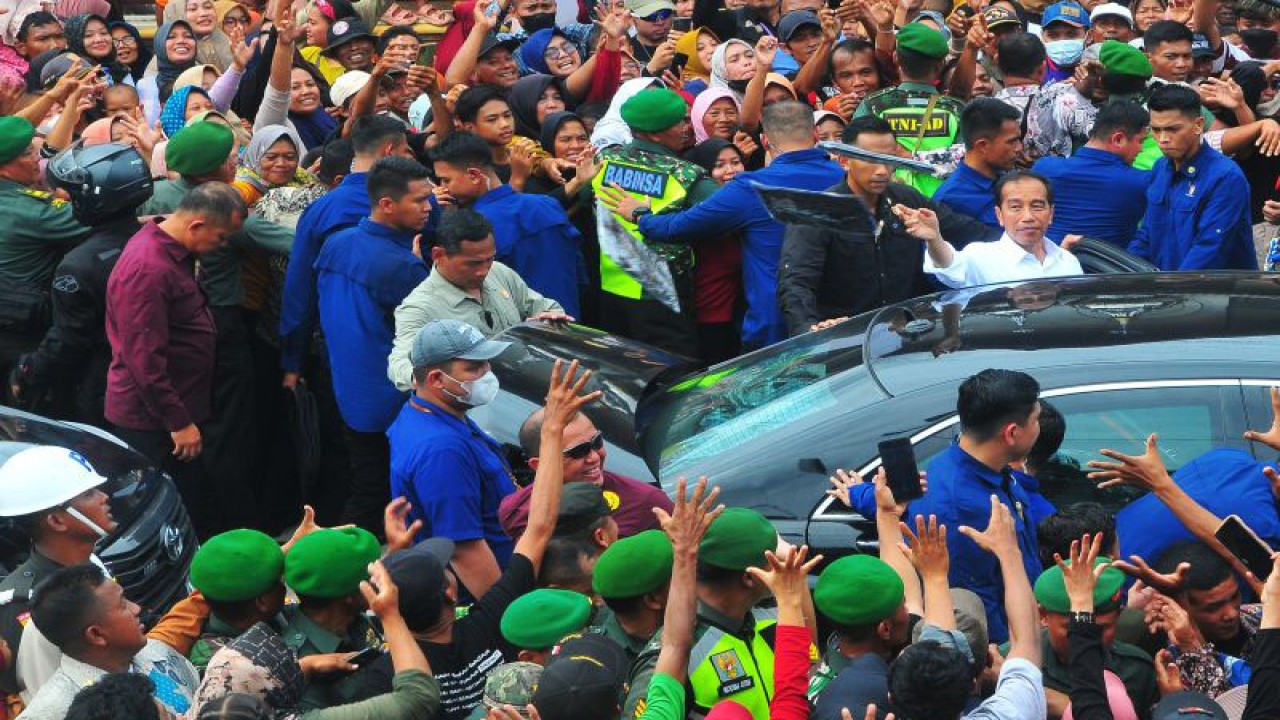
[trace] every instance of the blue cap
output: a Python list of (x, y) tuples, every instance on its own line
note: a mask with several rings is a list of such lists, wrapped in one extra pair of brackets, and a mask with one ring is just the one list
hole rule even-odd
[(1075, 2), (1058, 2), (1045, 9), (1042, 18), (1041, 27), (1047, 27), (1054, 22), (1063, 22), (1078, 27), (1089, 28), (1091, 24), (1088, 11), (1082, 6)]
[(1216, 57), (1217, 53), (1215, 53), (1206, 35), (1202, 33), (1193, 33), (1192, 40), (1191, 51), (1193, 57)]
[(418, 331), (410, 350), (409, 357), (414, 368), (434, 366), (455, 359), (478, 361), (487, 361), (499, 355), (510, 346), (510, 342), (499, 342), (488, 340), (478, 329), (461, 321), (449, 319), (430, 321)]
[(810, 10), (794, 10), (782, 17), (778, 26), (778, 38), (784, 42), (788, 42), (798, 28), (808, 25), (812, 25), (821, 28), (821, 22), (817, 14)]

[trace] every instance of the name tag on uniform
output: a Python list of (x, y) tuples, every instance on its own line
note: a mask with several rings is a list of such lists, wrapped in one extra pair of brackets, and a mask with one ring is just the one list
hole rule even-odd
[[(924, 114), (912, 112), (897, 112), (889, 109), (882, 114), (882, 118), (889, 124), (896, 135), (906, 135), (915, 136), (921, 133), (921, 124), (926, 118)], [(935, 111), (927, 116), (928, 121), (923, 133), (923, 137), (931, 137), (948, 138), (952, 137), (951, 128), (951, 114), (944, 111)]]
[(615, 161), (611, 161), (606, 168), (602, 183), (606, 186), (616, 184), (626, 191), (659, 199), (665, 195), (666, 184), (669, 179), (667, 175), (653, 170), (619, 163)]
[(746, 674), (744, 666), (733, 649), (713, 655), (710, 659), (720, 682), (718, 693), (722, 698), (754, 687), (754, 678)]

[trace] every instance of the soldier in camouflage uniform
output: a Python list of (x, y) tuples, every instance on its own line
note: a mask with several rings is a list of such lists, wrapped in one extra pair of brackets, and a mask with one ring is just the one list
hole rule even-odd
[(964, 148), (958, 141), (960, 115), (964, 105), (962, 101), (939, 93), (936, 86), (941, 75), (948, 52), (947, 42), (940, 32), (917, 21), (902, 27), (897, 36), (897, 58), (903, 80), (899, 85), (872, 93), (864, 99), (855, 112), (855, 117), (871, 114), (888, 121), (900, 145), (915, 158), (939, 166), (938, 175), (932, 175), (911, 171), (899, 171), (897, 179), (930, 197), (964, 157)]

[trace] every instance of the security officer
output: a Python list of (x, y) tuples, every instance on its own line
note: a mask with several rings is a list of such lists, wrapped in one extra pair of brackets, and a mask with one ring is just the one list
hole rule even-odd
[[(599, 155), (599, 169), (590, 187), (598, 195), (604, 186), (616, 187), (650, 204), (628, 220), (603, 211), (597, 213), (601, 246), (601, 317), (604, 328), (673, 352), (693, 354), (698, 346), (693, 311), (693, 253), (690, 245), (647, 242), (635, 224), (644, 213), (683, 210), (709, 197), (718, 186), (698, 165), (679, 159), (678, 154), (685, 149), (689, 131), (688, 106), (680, 95), (666, 88), (650, 88), (641, 91), (622, 104), (621, 114), (635, 138), (628, 145), (605, 148)], [(654, 283), (644, 284), (633, 268), (623, 269), (624, 258), (611, 257), (607, 249), (627, 241), (644, 243), (667, 266), (652, 269), (658, 273), (669, 271), (675, 290), (659, 300)]]
[(57, 668), (62, 653), (40, 634), (24, 630), (29, 623), (32, 592), (40, 580), (59, 569), (92, 561), (101, 564), (93, 555), (95, 543), (115, 529), (116, 524), (111, 514), (108, 495), (98, 488), (106, 481), (82, 455), (69, 449), (55, 446), (34, 446), (15, 453), (0, 468), (0, 517), (14, 518), (31, 539), (30, 557), (0, 582), (0, 635), (8, 644), (14, 659), (0, 676), (0, 689), (5, 693), (19, 693), (25, 686), (17, 670), (20, 661), (24, 668), (37, 665), (51, 672)]
[(20, 358), (11, 375), (9, 384), (15, 400), (22, 406), (40, 409), (47, 389), (68, 388), (75, 392), (74, 401), (64, 396), (56, 407), (56, 415), (68, 414), (76, 420), (105, 427), (103, 412), (107, 371), (112, 355), (105, 333), (106, 282), (127, 241), (140, 229), (135, 210), (151, 197), (153, 183), (148, 166), (137, 150), (126, 144), (110, 143), (87, 147), (78, 143), (55, 156), (48, 164), (47, 174), (52, 184), (70, 194), (75, 221), (94, 229), (89, 238), (66, 254), (54, 272), (52, 299), (53, 323), (34, 352)]
[(250, 529), (236, 529), (212, 537), (197, 550), (190, 569), (190, 581), (193, 588), (201, 593), (210, 606), (210, 612), (196, 641), (187, 656), (202, 674), (215, 652), (259, 622), (269, 622), (277, 631), (284, 625), (280, 615), (285, 600), (284, 571), (284, 554), (276, 541), (262, 532)]
[(608, 611), (599, 613), (587, 632), (602, 635), (620, 646), (633, 664), (661, 626), (666, 606), (667, 592), (671, 577), (674, 558), (672, 546), (666, 534), (659, 530), (648, 530), (631, 537), (622, 539), (609, 546), (600, 556), (594, 567), (593, 589), (603, 599)]
[(897, 86), (872, 93), (864, 99), (855, 112), (855, 117), (872, 114), (889, 122), (900, 145), (916, 159), (932, 163), (940, 168), (938, 176), (912, 171), (899, 171), (899, 179), (929, 197), (959, 163), (964, 154), (963, 145), (957, 143), (961, 113), (965, 104), (952, 97), (940, 94), (937, 89), (948, 52), (947, 42), (940, 32), (918, 21), (904, 25), (897, 35), (896, 63), (901, 69), (902, 82)]
[[(703, 715), (724, 698), (740, 703), (751, 712), (754, 720), (768, 720), (774, 682), (774, 642), (778, 611), (756, 607), (770, 592), (745, 570), (765, 563), (764, 552), (777, 549), (777, 535), (771, 523), (761, 513), (745, 508), (728, 508), (709, 527), (698, 550), (698, 611), (686, 684), (690, 715)], [(647, 691), (661, 646), (661, 632), (657, 633), (633, 665), (629, 693), (623, 708), (622, 718), (638, 718), (645, 712)]]
[(503, 637), (516, 651), (517, 660), (545, 666), (551, 659), (553, 650), (562, 640), (583, 630), (590, 620), (592, 605), (589, 597), (576, 591), (554, 588), (539, 588), (516, 598), (504, 611), (500, 621), (500, 631)]
[[(381, 548), (375, 536), (359, 527), (319, 529), (298, 540), (285, 557), (284, 576), (287, 584), (298, 595), (299, 603), (288, 607), (285, 612), (286, 625), (282, 633), (284, 641), (301, 658), (320, 654), (357, 652), (382, 646), (380, 631), (366, 612), (367, 606), (359, 588), (360, 582), (369, 579), (367, 566), (381, 556)], [(347, 703), (359, 698), (359, 687), (354, 678), (339, 675), (314, 679), (309, 683), (299, 705), (303, 712)]]

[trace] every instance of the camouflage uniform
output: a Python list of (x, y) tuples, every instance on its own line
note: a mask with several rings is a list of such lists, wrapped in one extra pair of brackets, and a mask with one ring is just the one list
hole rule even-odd
[(467, 720), (484, 720), (488, 709), (509, 705), (515, 708), (524, 717), (524, 707), (532, 702), (533, 694), (543, 669), (540, 665), (528, 662), (511, 662), (496, 667), (489, 675), (485, 683), (482, 704), (475, 707)]

